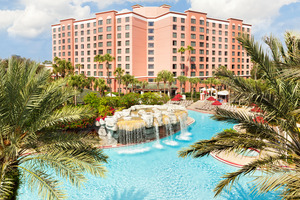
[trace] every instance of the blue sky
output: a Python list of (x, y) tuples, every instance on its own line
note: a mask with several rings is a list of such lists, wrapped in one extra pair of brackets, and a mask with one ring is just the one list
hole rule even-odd
[(59, 20), (71, 17), (77, 19), (81, 19), (93, 17), (94, 13), (109, 10), (115, 10), (120, 11), (124, 9), (131, 10), (131, 6), (137, 4), (145, 6), (159, 6), (163, 4), (171, 5), (171, 11), (183, 12), (188, 9), (194, 10), (207, 13), (209, 17), (224, 19), (232, 17), (235, 18), (243, 19), (245, 23), (249, 23), (253, 25), (253, 36), (260, 41), (262, 37), (271, 33), (276, 36), (281, 38), (286, 30), (293, 30), (300, 35), (300, 0), (202, 0), (169, 0), (165, 1), (155, 0), (49, 0), (0, 0), (0, 58), (7, 58), (14, 54), (41, 62), (45, 60), (51, 60), (51, 24), (59, 23)]

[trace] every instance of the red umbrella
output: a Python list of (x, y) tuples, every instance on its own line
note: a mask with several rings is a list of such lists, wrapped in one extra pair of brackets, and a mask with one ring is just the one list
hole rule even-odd
[(178, 94), (174, 96), (177, 97), (182, 98), (182, 95), (181, 94)]
[(181, 99), (174, 97), (174, 98), (170, 100), (174, 101), (180, 101)]
[(205, 100), (212, 101), (216, 101), (216, 99), (211, 96)]
[(222, 105), (222, 103), (218, 101), (216, 101), (211, 104), (213, 105)]

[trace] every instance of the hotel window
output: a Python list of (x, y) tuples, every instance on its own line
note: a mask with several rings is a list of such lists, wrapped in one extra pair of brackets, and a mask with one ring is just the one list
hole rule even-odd
[[(90, 62), (90, 57), (88, 57), (87, 60), (87, 62)], [(88, 64), (88, 69), (90, 69), (90, 64)]]
[(173, 56), (172, 59), (173, 61), (177, 61), (177, 56)]
[(151, 48), (153, 48), (154, 47), (154, 43), (148, 43), (148, 47)]
[(117, 21), (117, 23), (121, 23), (121, 18), (118, 18)]
[(98, 47), (103, 47), (103, 42), (98, 42)]
[(181, 31), (185, 31), (185, 26), (181, 26)]
[(126, 56), (125, 59), (125, 61), (130, 61), (130, 56)]
[(200, 20), (200, 25), (204, 25), (204, 20)]
[(250, 32), (250, 28), (247, 28), (247, 32)]
[(125, 46), (129, 46), (130, 45), (130, 41), (128, 40), (125, 41)]
[(192, 51), (191, 49), (191, 54), (196, 54), (196, 50), (194, 48)]
[(220, 29), (219, 34), (220, 35), (222, 35), (222, 31)]
[(235, 62), (235, 58), (232, 58), (232, 62)]
[(177, 30), (177, 25), (173, 25), (173, 30)]
[(75, 49), (78, 49), (78, 45), (75, 45)]
[(222, 42), (222, 37), (217, 38), (219, 39), (219, 42)]
[(206, 41), (210, 40), (209, 39), (209, 36), (206, 36)]
[(53, 44), (56, 45), (56, 40), (55, 41), (54, 39)]
[(222, 58), (218, 58), (218, 62), (222, 62)]
[(118, 33), (117, 36), (118, 39), (122, 38), (121, 37), (121, 33)]
[(209, 34), (209, 29), (206, 29), (206, 33)]
[(111, 39), (112, 37), (112, 35), (111, 34), (107, 34), (107, 39)]
[(84, 49), (84, 44), (81, 44), (81, 49)]
[(173, 32), (173, 38), (177, 38), (177, 33)]
[(232, 45), (232, 49), (235, 49), (235, 45)]
[(90, 23), (87, 23), (87, 28), (91, 27), (90, 26)]
[(148, 69), (154, 69), (154, 64), (148, 64)]
[(108, 26), (107, 29), (108, 32), (112, 31), (111, 30), (111, 26)]
[(98, 52), (98, 54), (102, 55), (103, 53), (103, 49), (99, 49)]
[(54, 33), (53, 36), (54, 40), (56, 37), (56, 35)]
[(212, 27), (215, 27), (216, 24), (214, 23), (212, 23)]
[(177, 64), (173, 64), (172, 67), (172, 69), (177, 69)]
[(58, 32), (62, 31), (61, 30), (60, 26), (58, 29)]
[(121, 26), (117, 26), (117, 31), (121, 31)]
[[(173, 76), (176, 77), (177, 77), (177, 72), (173, 72)], [(176, 80), (175, 79), (174, 84), (176, 84)]]
[(97, 72), (95, 70), (94, 72), (94, 76), (97, 76)]
[(154, 76), (154, 71), (148, 71), (148, 76)]
[(67, 34), (69, 38), (71, 35), (71, 33), (69, 32)]
[(98, 40), (102, 40), (103, 39), (103, 35), (98, 35)]
[(148, 22), (148, 26), (154, 26), (154, 22)]
[(90, 34), (90, 30), (87, 30), (87, 34), (89, 35)]
[(185, 57), (183, 56), (181, 56), (181, 60), (182, 62), (185, 61)]
[(84, 37), (81, 37), (80, 41), (83, 42), (84, 42)]
[(84, 51), (81, 51), (81, 55), (84, 56)]
[(191, 46), (194, 47), (196, 46), (196, 42), (195, 41), (191, 41)]
[(215, 48), (215, 44), (212, 44), (212, 48)]
[(191, 39), (196, 39), (196, 34), (191, 34)]
[(112, 53), (112, 50), (111, 49), (107, 49), (107, 53), (110, 54)]
[(213, 41), (215, 41), (215, 37), (213, 35), (212, 40)]
[(96, 22), (93, 22), (93, 27), (96, 27)]
[(130, 65), (128, 64), (126, 64), (125, 67), (126, 69), (130, 69)]
[(228, 25), (225, 25), (225, 29), (228, 29)]
[(199, 57), (199, 61), (202, 62), (204, 62), (204, 57)]
[(148, 50), (148, 55), (154, 55), (154, 50)]
[(128, 18), (127, 16), (125, 19), (125, 22), (129, 22), (130, 20), (129, 16)]
[(148, 36), (148, 40), (150, 41), (154, 40), (154, 36)]
[(191, 19), (191, 24), (196, 24), (196, 19), (191, 18), (193, 19)]
[(229, 59), (225, 58), (225, 62), (228, 62), (228, 60)]
[(125, 51), (126, 54), (130, 53), (130, 48), (126, 48)]
[(130, 30), (130, 25), (125, 25), (125, 30)]
[(232, 32), (232, 36), (235, 36), (235, 32)]
[(121, 54), (121, 49), (117, 49), (117, 54)]
[(191, 64), (191, 69), (196, 69), (196, 65), (195, 64)]
[(225, 45), (225, 49), (228, 49), (228, 45), (226, 43)]
[(222, 44), (219, 44), (218, 47), (220, 49), (222, 49)]
[(232, 29), (235, 30), (235, 25), (232, 25)]
[[(212, 69), (215, 69), (215, 64), (212, 64)], [(208, 69), (208, 68), (207, 67), (207, 69)]]
[(209, 27), (209, 22), (206, 22), (206, 26)]
[(175, 40), (173, 40), (172, 44), (173, 42), (173, 46), (176, 46), (177, 45), (177, 41)]
[(173, 22), (177, 22), (177, 17), (173, 17)]
[(225, 38), (225, 42), (227, 43), (228, 42), (228, 38)]
[(102, 25), (103, 24), (103, 20), (98, 20), (98, 25)]
[(148, 29), (148, 33), (154, 33), (154, 29)]
[(81, 58), (81, 62), (84, 62), (84, 58)]
[(111, 24), (111, 19), (106, 19), (106, 24)]
[(121, 46), (121, 41), (118, 41), (117, 44), (117, 46)]
[(90, 37), (87, 37), (87, 41), (90, 41)]
[(65, 33), (62, 33), (62, 37), (65, 37)]
[(215, 50), (213, 50), (212, 53), (212, 55), (215, 55)]
[(55, 33), (56, 32), (56, 28), (53, 28), (53, 32)]
[(204, 40), (204, 35), (199, 35), (200, 40)]
[(181, 38), (184, 39), (185, 38), (185, 34), (183, 33), (181, 33)]
[(53, 50), (56, 51), (56, 47), (53, 47)]
[(154, 62), (154, 57), (148, 57), (148, 62)]
[(204, 64), (200, 64), (199, 67), (199, 69), (204, 69)]
[(181, 46), (185, 46), (185, 41), (181, 41)]
[(90, 44), (87, 44), (87, 48), (90, 48)]
[(128, 32), (125, 33), (125, 38), (129, 38), (130, 37), (130, 33)]
[(228, 31), (225, 31), (225, 36), (228, 36)]
[(197, 72), (191, 72), (191, 77), (195, 77), (196, 73)]
[(199, 52), (199, 54), (203, 55), (204, 54), (204, 50), (202, 49), (200, 49)]
[(87, 55), (90, 55), (90, 51), (87, 51)]
[(204, 32), (204, 28), (202, 27), (200, 27), (200, 32)]
[(212, 34), (215, 34), (215, 30), (212, 30)]
[(103, 64), (99, 64), (98, 67), (98, 69), (103, 69)]
[(196, 61), (196, 57), (192, 56), (190, 59), (191, 62), (195, 62)]
[[(200, 42), (199, 45), (200, 47), (204, 47), (204, 42)], [(207, 44), (208, 44), (208, 43), (207, 42)]]
[(117, 61), (121, 61), (121, 56), (118, 56), (117, 59)]
[(191, 26), (191, 31), (196, 31), (196, 27), (195, 26)]
[[(184, 76), (185, 74), (185, 72), (181, 72), (181, 76)], [(182, 88), (183, 90), (184, 92), (184, 88)]]
[(98, 76), (103, 76), (103, 72), (101, 71), (99, 71), (98, 74)]
[(93, 33), (96, 34), (96, 29), (93, 29)]
[(220, 57), (222, 55), (222, 51), (219, 51), (218, 54)]
[(185, 23), (185, 19), (183, 18), (181, 18), (181, 23)]
[(101, 27), (99, 28), (98, 29), (99, 34), (101, 32), (103, 32), (103, 28)]

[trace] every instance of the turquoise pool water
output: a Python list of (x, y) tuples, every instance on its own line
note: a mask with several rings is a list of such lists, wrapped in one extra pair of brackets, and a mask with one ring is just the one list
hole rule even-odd
[[(227, 172), (233, 172), (235, 168), (220, 162), (210, 156), (199, 159), (185, 158), (187, 159), (178, 158), (178, 151), (200, 139), (208, 139), (218, 132), (226, 128), (232, 128), (234, 124), (230, 124), (209, 119), (211, 115), (198, 113), (193, 111), (189, 111), (189, 115), (197, 121), (188, 128), (188, 132), (193, 133), (189, 136), (185, 134), (183, 138), (180, 131), (172, 136), (173, 143), (170, 137), (160, 140), (160, 146), (153, 142), (132, 147), (118, 148), (105, 150), (105, 153), (110, 157), (110, 161), (107, 167), (109, 171), (105, 179), (88, 176), (89, 180), (82, 189), (77, 189), (66, 183), (65, 186), (67, 188), (69, 200), (212, 200), (214, 195), (213, 190), (216, 185), (221, 179), (220, 177)], [(263, 200), (272, 199), (279, 199), (275, 193), (269, 193), (261, 196), (251, 193), (251, 189), (250, 178), (242, 178), (238, 183), (230, 192), (223, 194), (214, 199), (246, 200), (251, 199)], [(26, 188), (21, 188), (18, 200), (27, 200), (38, 199), (37, 195), (32, 193)]]

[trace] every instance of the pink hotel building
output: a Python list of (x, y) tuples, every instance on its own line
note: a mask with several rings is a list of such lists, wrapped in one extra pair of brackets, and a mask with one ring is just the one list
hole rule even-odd
[[(115, 57), (114, 61), (110, 63), (110, 74), (112, 81), (113, 92), (117, 90), (116, 83), (114, 79), (113, 72), (117, 67), (123, 68), (127, 74), (133, 75), (140, 80), (147, 80), (152, 83), (160, 70), (168, 70), (172, 72), (175, 77), (182, 75), (189, 77), (198, 77), (202, 79), (213, 76), (215, 70), (220, 66), (225, 66), (239, 76), (249, 77), (252, 64), (248, 55), (239, 44), (236, 37), (243, 33), (250, 34), (251, 30), (251, 25), (243, 23), (243, 20), (231, 18), (226, 20), (222, 20), (210, 18), (204, 13), (188, 10), (183, 13), (170, 11), (170, 5), (163, 5), (159, 7), (144, 7), (140, 5), (134, 5), (132, 12), (119, 13), (116, 11), (111, 11), (96, 13), (94, 18), (81, 20), (69, 19), (61, 20), (59, 24), (52, 25), (53, 59), (55, 56), (70, 61), (74, 66), (81, 63), (80, 73), (84, 73), (87, 76), (102, 77), (103, 78), (107, 77), (105, 63), (100, 63), (94, 62), (95, 55), (108, 53)], [(177, 51), (181, 47), (186, 47), (189, 45), (195, 49), (191, 52), (187, 51), (182, 54)], [(186, 91), (189, 91), (189, 86), (186, 84)], [(74, 73), (79, 73), (77, 68)]]

